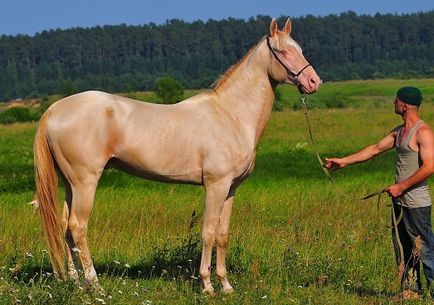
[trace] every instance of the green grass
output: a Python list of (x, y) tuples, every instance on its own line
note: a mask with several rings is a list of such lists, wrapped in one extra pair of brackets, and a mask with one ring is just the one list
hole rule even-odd
[[(386, 195), (378, 212), (374, 201), (358, 200), (364, 195), (392, 183), (394, 153), (388, 153), (368, 162), (333, 173), (336, 187), (330, 185), (318, 164), (309, 138), (303, 113), (287, 107), (284, 111), (273, 113), (266, 131), (257, 148), (257, 164), (253, 175), (238, 189), (231, 224), (231, 238), (228, 259), (229, 277), (236, 291), (233, 295), (206, 296), (201, 294), (201, 285), (198, 274), (201, 247), (199, 238), (203, 211), (204, 192), (201, 187), (157, 183), (130, 176), (114, 170), (105, 172), (99, 186), (89, 229), (89, 243), (100, 281), (106, 292), (105, 297), (69, 282), (57, 283), (53, 280), (38, 215), (25, 203), (32, 200), (34, 191), (32, 153), (35, 124), (17, 124), (0, 126), (0, 304), (169, 304), (399, 304), (392, 298), (399, 291), (389, 230), (381, 224), (389, 219)], [(417, 84), (424, 88), (433, 87), (434, 80), (386, 81), (326, 83), (318, 94), (308, 98), (310, 103), (338, 95), (347, 97), (351, 103), (340, 109), (314, 109), (309, 114), (319, 150), (324, 157), (345, 155), (377, 140), (402, 121), (393, 112), (394, 93), (400, 85)], [(430, 100), (432, 92), (427, 89), (426, 100), (422, 108), (422, 118), (434, 124), (434, 103)], [(296, 91), (290, 87), (281, 87), (287, 106), (297, 102)], [(426, 297), (421, 301), (407, 304), (426, 304)], [(219, 287), (214, 274), (213, 281)]]

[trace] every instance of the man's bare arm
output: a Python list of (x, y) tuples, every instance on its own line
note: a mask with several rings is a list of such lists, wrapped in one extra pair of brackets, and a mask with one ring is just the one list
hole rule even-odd
[(395, 139), (395, 131), (392, 132), (375, 144), (370, 145), (355, 153), (342, 158), (326, 158), (327, 163), (326, 164), (326, 168), (331, 169), (340, 169), (345, 167), (345, 166), (366, 161), (374, 157), (379, 154), (391, 149), (394, 147)]

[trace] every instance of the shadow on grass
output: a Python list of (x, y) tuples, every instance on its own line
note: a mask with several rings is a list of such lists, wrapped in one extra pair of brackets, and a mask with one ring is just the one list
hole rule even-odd
[(349, 293), (354, 294), (356, 294), (361, 297), (380, 297), (384, 298), (384, 297), (388, 298), (392, 298), (396, 296), (398, 294), (390, 291), (381, 290), (381, 291), (368, 287), (366, 287), (359, 285), (356, 286), (347, 286), (345, 290)]
[(140, 261), (131, 265), (121, 263), (117, 261), (113, 261), (109, 263), (99, 264), (95, 266), (98, 274), (104, 274), (105, 276), (122, 277), (127, 277), (131, 279), (137, 279), (142, 278), (146, 279), (155, 278), (172, 279), (174, 278), (186, 280), (191, 278), (198, 277), (198, 269), (201, 257), (201, 242), (197, 234), (191, 234), (181, 241), (178, 245), (174, 246), (164, 245), (154, 249), (150, 257)]
[[(198, 271), (201, 255), (198, 238), (194, 237), (190, 240), (184, 240), (180, 245), (170, 248), (167, 246), (155, 249), (150, 258), (144, 259), (133, 264), (129, 265), (114, 260), (110, 262), (96, 263), (95, 268), (98, 275), (113, 278), (144, 279), (154, 279), (171, 280), (175, 279), (184, 281), (198, 278)], [(9, 271), (8, 277), (13, 281), (23, 283), (34, 283), (46, 281), (55, 281), (51, 266), (47, 260), (38, 265), (37, 262), (25, 261), (22, 263), (12, 261), (6, 266)]]

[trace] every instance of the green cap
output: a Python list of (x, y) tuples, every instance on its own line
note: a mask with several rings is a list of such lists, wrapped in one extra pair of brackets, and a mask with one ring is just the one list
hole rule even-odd
[(397, 92), (397, 97), (403, 102), (407, 104), (418, 106), (420, 106), (421, 103), (423, 99), (421, 92), (418, 88), (409, 86), (408, 87), (404, 87), (400, 88)]

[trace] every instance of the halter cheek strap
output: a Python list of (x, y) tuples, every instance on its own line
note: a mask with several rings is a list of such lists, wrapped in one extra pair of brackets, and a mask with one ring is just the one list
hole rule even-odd
[(288, 67), (285, 64), (278, 56), (275, 51), (271, 46), (269, 36), (267, 36), (267, 45), (271, 52), (275, 58), (286, 70), (288, 75), (297, 80), (298, 83), (298, 78), (301, 73), (308, 67), (312, 65), (309, 63), (302, 68), (299, 72), (295, 73)]

